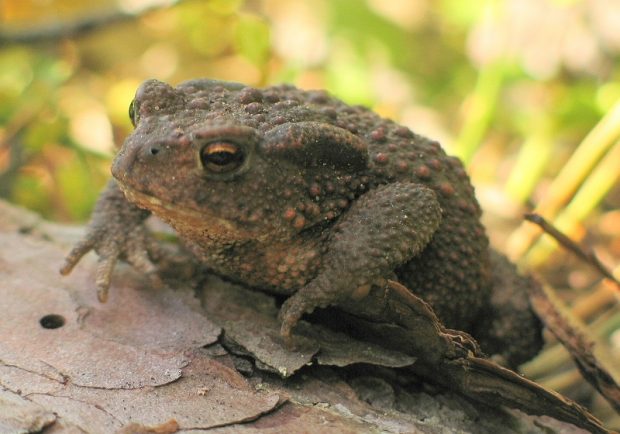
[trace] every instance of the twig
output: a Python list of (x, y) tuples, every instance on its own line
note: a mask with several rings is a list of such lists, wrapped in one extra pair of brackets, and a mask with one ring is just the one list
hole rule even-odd
[(0, 31), (0, 47), (7, 45), (25, 43), (54, 42), (60, 39), (73, 37), (90, 32), (107, 25), (136, 19), (152, 11), (180, 4), (183, 0), (155, 0), (148, 6), (140, 10), (133, 12), (129, 12), (117, 10), (101, 13), (70, 22), (59, 22), (31, 28), (19, 30)]
[(606, 278), (614, 282), (620, 290), (620, 281), (616, 279), (612, 272), (603, 265), (593, 251), (581, 246), (564, 234), (540, 215), (535, 213), (528, 213), (523, 216), (527, 220), (538, 225), (546, 233), (553, 237), (558, 243), (581, 259), (586, 263), (593, 267)]

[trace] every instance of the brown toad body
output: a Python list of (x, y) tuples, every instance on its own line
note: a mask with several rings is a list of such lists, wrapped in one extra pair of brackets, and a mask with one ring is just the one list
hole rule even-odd
[(140, 86), (130, 110), (136, 129), (127, 139), (111, 167), (114, 178), (97, 205), (87, 238), (70, 253), (63, 271), (68, 272), (84, 253), (94, 247), (102, 258), (96, 282), (104, 295), (114, 263), (119, 257), (148, 273), (156, 272), (146, 252), (153, 248), (141, 224), (151, 211), (169, 223), (199, 260), (217, 274), (252, 287), (290, 296), (281, 309), (282, 329), (285, 336), (304, 313), (360, 295), (371, 286), (395, 278), (430, 303), (446, 326), (472, 332), (489, 353), (502, 353), (512, 365), (532, 356), (540, 346), (540, 326), (529, 309), (524, 287), (531, 282), (518, 276), (506, 260), (491, 251), (480, 218), (481, 212), (468, 177), (460, 161), (445, 154), (440, 145), (362, 107), (350, 106), (320, 91), (303, 91), (287, 85), (256, 89), (239, 84), (204, 79), (185, 82), (175, 88), (151, 79)]

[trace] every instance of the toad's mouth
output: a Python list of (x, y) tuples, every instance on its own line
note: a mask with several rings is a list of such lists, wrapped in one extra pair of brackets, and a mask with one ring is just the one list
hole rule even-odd
[(178, 206), (171, 203), (167, 203), (156, 197), (134, 189), (126, 184), (117, 181), (120, 188), (128, 200), (141, 208), (148, 209), (157, 215), (162, 217), (167, 215), (193, 219), (198, 218), (200, 213), (197, 211)]
[(219, 217), (208, 211), (199, 211), (180, 206), (169, 202), (165, 202), (156, 197), (134, 189), (119, 181), (116, 181), (127, 200), (141, 208), (147, 209), (168, 223), (180, 233), (200, 233), (204, 237), (214, 240), (216, 239), (229, 241), (247, 239), (255, 237), (247, 228), (243, 229), (233, 222)]

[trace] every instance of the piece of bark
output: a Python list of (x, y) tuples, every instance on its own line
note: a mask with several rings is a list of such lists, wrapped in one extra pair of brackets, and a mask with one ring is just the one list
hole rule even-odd
[[(455, 360), (478, 351), (467, 335), (443, 329), (421, 305), (413, 308), (395, 298), (384, 322), (365, 329), (356, 341), (365, 342), (386, 333), (393, 346), (400, 341), (408, 347), (390, 349), (388, 358), (373, 360), (385, 343), (378, 339), (367, 354), (358, 344), (341, 345), (352, 366), (343, 369), (318, 366), (320, 360), (342, 341), (342, 330), (334, 334), (325, 328), (311, 337), (320, 347), (311, 357), (312, 365), (302, 364), (297, 374), (285, 379), (254, 369), (248, 380), (235, 371), (235, 359), (215, 343), (205, 350), (198, 347), (213, 342), (219, 329), (215, 315), (197, 315), (198, 305), (192, 294), (196, 282), (176, 283), (175, 291), (148, 289), (148, 282), (126, 267), (117, 268), (108, 305), (96, 303), (92, 276), (94, 256), (79, 265), (69, 279), (58, 276), (57, 269), (79, 230), (52, 225), (27, 212), (0, 202), (0, 287), (5, 315), (0, 325), (0, 386), (55, 418), (45, 432), (112, 432), (140, 427), (144, 432), (173, 427), (173, 420), (183, 432), (264, 432), (268, 433), (379, 432), (499, 432), (508, 425), (517, 432), (569, 432), (575, 428), (553, 419), (530, 416), (469, 402), (450, 391), (451, 386), (431, 390), (418, 380), (422, 367), (415, 348), (433, 349), (431, 360)], [(463, 382), (455, 389), (466, 396), (467, 369), (457, 366), (452, 377)], [(237, 299), (227, 298), (225, 289), (221, 293), (220, 309), (235, 312)], [(417, 343), (406, 328), (418, 327), (428, 333)], [(427, 377), (443, 375), (442, 364), (437, 364)], [(43, 328), (39, 320), (52, 327), (63, 322), (49, 314), (64, 317), (64, 324), (56, 328)], [(372, 367), (372, 363), (405, 367), (394, 369)], [(273, 321), (276, 308), (272, 307), (263, 312)], [(364, 314), (377, 315), (369, 311), (350, 317), (364, 322)], [(0, 424), (7, 414), (0, 401)], [(254, 321), (256, 317), (238, 317), (237, 322)], [(340, 327), (354, 327), (355, 320), (346, 325), (339, 316)], [(245, 349), (244, 361), (257, 355)], [(322, 360), (340, 365), (332, 355)], [(257, 338), (268, 330), (255, 327)]]
[(582, 375), (592, 386), (596, 388), (618, 413), (620, 413), (620, 387), (612, 375), (595, 356), (593, 352), (594, 344), (587, 339), (579, 330), (577, 326), (573, 324), (562, 314), (560, 302), (542, 287), (531, 289), (531, 296), (533, 307), (546, 326), (568, 351)]
[[(396, 282), (391, 282), (388, 288), (374, 288), (363, 302), (351, 302), (343, 306), (345, 312), (330, 308), (316, 318), (335, 328), (345, 328), (357, 338), (397, 351), (416, 356), (417, 360), (401, 376), (419, 375), (428, 380), (489, 406), (503, 405), (535, 415), (549, 415), (593, 432), (606, 433), (607, 429), (584, 408), (574, 402), (482, 357), (476, 342), (467, 334), (459, 331), (447, 329), (441, 324), (429, 305)], [(255, 315), (264, 317), (258, 322), (262, 328), (271, 328), (262, 332), (271, 335), (277, 333), (278, 325), (275, 320), (276, 310), (272, 309), (255, 310)], [(228, 284), (229, 288), (221, 294), (235, 294), (231, 298), (236, 301), (235, 310), (243, 306), (243, 300), (256, 298), (245, 289)], [(264, 352), (251, 352), (255, 344), (245, 349), (262, 363), (270, 365), (271, 355), (264, 359)], [(202, 302), (208, 305), (211, 292), (219, 292), (206, 285)], [(212, 311), (222, 311), (221, 305), (216, 304)], [(287, 347), (280, 341), (281, 351), (286, 351)], [(272, 344), (277, 347), (278, 341), (274, 340)]]
[[(351, 320), (358, 323), (357, 330), (363, 330), (367, 338), (392, 348), (411, 349), (418, 357), (418, 361), (411, 369), (429, 380), (447, 387), (481, 403), (492, 406), (503, 405), (535, 415), (547, 415), (597, 433), (610, 432), (584, 408), (571, 400), (487, 359), (481, 357), (475, 341), (467, 334), (445, 328), (433, 313), (429, 305), (396, 282), (390, 282), (391, 295), (376, 289), (369, 295), (375, 299), (373, 303), (360, 305), (352, 303), (346, 310), (353, 313)], [(396, 328), (388, 329), (381, 321), (394, 322)], [(367, 306), (372, 306), (371, 321), (361, 318), (370, 314)], [(431, 354), (426, 348), (434, 349)]]
[[(3, 234), (3, 282), (0, 286), (0, 307), (4, 313), (0, 328), (0, 336), (8, 337), (0, 347), (0, 359), (5, 363), (63, 382), (98, 388), (132, 388), (161, 385), (178, 379), (187, 361), (182, 351), (216, 342), (220, 329), (192, 308), (170, 290), (157, 290), (146, 288), (140, 291), (140, 280), (132, 273), (123, 273), (123, 283), (115, 285), (114, 298), (107, 304), (99, 304), (95, 299), (93, 267), (84, 267), (67, 279), (53, 278), (55, 258), (63, 254), (60, 249), (45, 242), (15, 234)], [(45, 324), (51, 318), (56, 318), (59, 324)]]
[(365, 363), (389, 367), (403, 367), (415, 363), (415, 357), (399, 351), (390, 350), (375, 344), (355, 339), (343, 333), (339, 333), (316, 324), (311, 325), (302, 320), (296, 329), (295, 346), (291, 347), (285, 344), (280, 335), (280, 324), (276, 317), (278, 310), (272, 297), (264, 293), (249, 290), (211, 276), (203, 284), (201, 300), (208, 317), (224, 328), (227, 337), (239, 345), (234, 348), (238, 354), (251, 356), (260, 362), (262, 368), (277, 373), (283, 377), (289, 377), (303, 367), (315, 363), (342, 367), (358, 363)]
[(0, 418), (0, 433), (12, 433), (36, 433), (40, 432), (45, 428), (53, 424), (57, 419), (54, 413), (35, 403), (22, 397), (18, 394), (0, 387), (0, 408), (4, 414)]
[[(8, 232), (0, 226), (0, 306), (4, 312), (0, 325), (0, 384), (30, 406), (17, 420), (26, 429), (40, 420), (48, 425), (57, 423), (90, 433), (108, 433), (117, 431), (131, 422), (146, 426), (158, 426), (174, 418), (183, 429), (204, 429), (255, 420), (280, 405), (280, 396), (255, 390), (240, 374), (209, 357), (201, 348), (216, 342), (222, 330), (204, 316), (190, 286), (180, 286), (176, 292), (165, 288), (149, 288), (147, 281), (127, 267), (119, 267), (109, 302), (103, 305), (96, 301), (94, 284), (94, 257), (90, 258), (68, 278), (61, 277), (56, 270), (64, 250), (48, 241), (29, 225), (31, 235), (19, 234), (19, 212), (2, 213), (5, 223), (12, 214), (16, 219), (7, 222)], [(15, 426), (13, 404), (3, 399), (0, 403), (0, 426)], [(36, 222), (35, 218), (23, 218), (22, 222)], [(9, 429), (0, 432), (16, 432)]]

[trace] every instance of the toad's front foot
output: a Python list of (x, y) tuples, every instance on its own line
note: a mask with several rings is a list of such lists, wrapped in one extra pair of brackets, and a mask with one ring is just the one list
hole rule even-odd
[(118, 236), (106, 236), (106, 231), (96, 228), (89, 227), (87, 234), (82, 240), (78, 242), (67, 256), (60, 270), (61, 275), (68, 275), (86, 253), (93, 250), (97, 253), (99, 257), (96, 269), (96, 284), (98, 300), (104, 304), (107, 300), (112, 274), (117, 262), (122, 259), (147, 276), (152, 285), (159, 287), (164, 285), (157, 273), (157, 267), (151, 262), (151, 257), (157, 257), (158, 246), (156, 242), (152, 240), (144, 228), (137, 228), (123, 241), (118, 240)]
[(304, 313), (309, 313), (315, 308), (308, 303), (302, 298), (293, 296), (287, 299), (280, 309), (278, 317), (281, 323), (280, 334), (284, 340), (290, 346), (292, 342), (292, 330), (300, 320)]
[(99, 258), (96, 270), (96, 285), (99, 302), (106, 302), (112, 274), (118, 260), (124, 260), (148, 277), (153, 285), (158, 286), (162, 285), (155, 266), (151, 260), (162, 256), (162, 250), (142, 223), (151, 214), (127, 202), (124, 196), (115, 183), (111, 182), (101, 196), (97, 204), (85, 236), (82, 240), (78, 242), (67, 256), (63, 265), (60, 270), (61, 275), (68, 275), (85, 254), (92, 250), (98, 254)]

